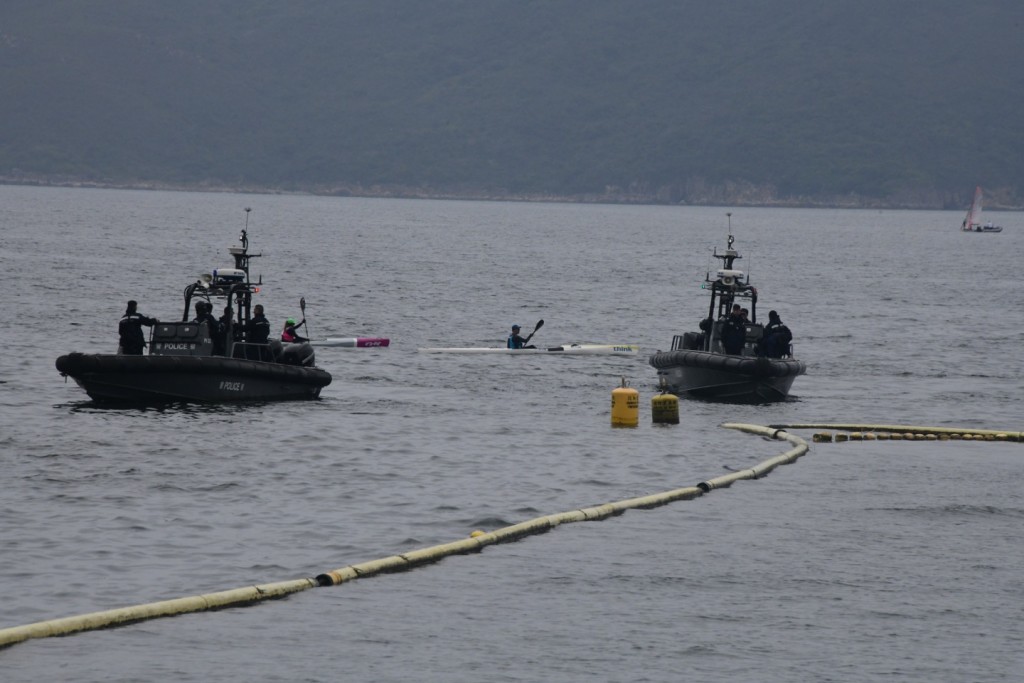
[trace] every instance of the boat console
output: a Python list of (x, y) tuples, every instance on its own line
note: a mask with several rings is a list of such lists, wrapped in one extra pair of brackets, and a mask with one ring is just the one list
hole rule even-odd
[(177, 356), (208, 356), (212, 354), (213, 345), (206, 323), (184, 322), (161, 322), (153, 327), (150, 355)]

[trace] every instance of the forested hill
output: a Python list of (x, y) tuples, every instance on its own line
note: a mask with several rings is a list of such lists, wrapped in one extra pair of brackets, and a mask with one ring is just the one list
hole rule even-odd
[(0, 15), (0, 181), (253, 189), (375, 195), (554, 198), (618, 201), (966, 207), (975, 184), (985, 186), (990, 207), (1024, 205), (1024, 3), (1019, 0), (858, 0), (341, 0), (3, 0)]

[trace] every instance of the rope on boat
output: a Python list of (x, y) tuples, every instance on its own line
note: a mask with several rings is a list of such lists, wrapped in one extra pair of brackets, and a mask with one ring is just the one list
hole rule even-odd
[(35, 638), (69, 635), (74, 633), (119, 626), (162, 617), (252, 604), (264, 600), (278, 598), (319, 586), (330, 586), (383, 573), (397, 572), (436, 562), (453, 555), (479, 551), (490, 545), (515, 541), (528, 536), (547, 532), (564, 523), (603, 520), (631, 509), (652, 509), (677, 501), (698, 498), (714, 490), (728, 487), (737, 481), (762, 478), (779, 466), (791, 463), (808, 452), (808, 443), (785, 429), (836, 429), (896, 434), (977, 435), (1014, 441), (1024, 441), (1024, 434), (1017, 432), (889, 425), (819, 424), (797, 424), (764, 426), (738, 423), (724, 423), (722, 427), (793, 444), (788, 451), (745, 469), (703, 481), (695, 485), (658, 493), (540, 517), (489, 532), (474, 531), (469, 538), (330, 570), (315, 577), (264, 584), (44, 621), (0, 630), (0, 648)]

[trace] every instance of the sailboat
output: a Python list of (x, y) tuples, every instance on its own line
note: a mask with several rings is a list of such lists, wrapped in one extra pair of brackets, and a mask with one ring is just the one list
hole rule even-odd
[(986, 232), (993, 233), (1002, 231), (1002, 227), (994, 225), (991, 221), (982, 225), (981, 221), (983, 197), (982, 188), (977, 185), (971, 205), (961, 227), (962, 231), (973, 232)]

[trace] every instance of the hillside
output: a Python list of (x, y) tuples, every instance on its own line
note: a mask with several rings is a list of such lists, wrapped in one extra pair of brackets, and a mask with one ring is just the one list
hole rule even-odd
[(676, 0), (307, 0), (301, 3), (260, 0), (49, 0), (5, 0), (0, 18), (0, 179), (10, 181), (253, 189), (379, 195), (552, 198), (616, 201), (965, 207), (975, 184), (985, 185), (991, 207), (1024, 205), (1024, 50), (1020, 49), (1024, 5), (1016, 1), (870, 0), (854, 3)]

